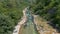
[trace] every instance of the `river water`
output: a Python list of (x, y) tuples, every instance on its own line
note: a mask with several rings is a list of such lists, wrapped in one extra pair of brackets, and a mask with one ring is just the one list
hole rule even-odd
[(27, 18), (27, 22), (25, 24), (23, 28), (23, 30), (21, 34), (38, 34), (37, 31), (36, 27), (33, 20), (34, 19), (33, 16), (32, 16), (30, 11), (29, 8), (27, 8), (26, 13)]

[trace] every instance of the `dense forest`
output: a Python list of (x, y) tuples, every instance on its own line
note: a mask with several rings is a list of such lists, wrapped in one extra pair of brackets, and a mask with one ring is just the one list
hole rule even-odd
[(30, 6), (31, 10), (32, 10), (32, 14), (38, 15), (42, 17), (48, 21), (52, 21), (52, 24), (59, 29), (60, 29), (60, 0), (0, 0), (0, 34), (12, 34), (12, 32), (14, 28), (14, 27), (21, 18), (23, 15), (22, 11), (26, 6)]
[(28, 5), (25, 1), (21, 0), (0, 0), (0, 34), (12, 34), (12, 32), (14, 28), (15, 24), (16, 25), (23, 15), (22, 10), (23, 12), (23, 8), (24, 8)]

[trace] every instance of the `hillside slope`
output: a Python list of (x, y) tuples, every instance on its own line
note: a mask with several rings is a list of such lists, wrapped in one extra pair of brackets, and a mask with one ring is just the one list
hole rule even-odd
[(34, 15), (34, 21), (37, 27), (38, 32), (41, 34), (60, 34), (60, 33), (57, 32), (56, 29), (55, 29), (51, 26), (48, 24), (46, 24), (50, 21), (47, 21), (41, 17), (40, 17), (36, 15)]

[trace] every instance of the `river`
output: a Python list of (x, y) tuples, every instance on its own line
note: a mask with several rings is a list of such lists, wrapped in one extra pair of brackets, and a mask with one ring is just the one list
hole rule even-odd
[(28, 6), (26, 11), (27, 21), (24, 26), (24, 30), (22, 31), (23, 33), (21, 34), (37, 34), (36, 27), (33, 20), (34, 19), (29, 9), (29, 8)]
[[(32, 15), (30, 9), (29, 11), (29, 7), (28, 7), (23, 10), (24, 18), (22, 18), (22, 21), (21, 21), (16, 25), (14, 30), (13, 33), (14, 34), (38, 34), (37, 31), (36, 27), (33, 20), (34, 19)], [(20, 32), (21, 26), (23, 23), (24, 25), (23, 26), (23, 30), (21, 31)]]

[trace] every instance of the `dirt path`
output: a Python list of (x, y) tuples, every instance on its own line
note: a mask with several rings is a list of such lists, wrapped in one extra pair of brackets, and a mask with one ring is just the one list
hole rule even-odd
[(13, 29), (13, 34), (18, 34), (19, 32), (19, 30), (22, 24), (24, 24), (27, 20), (26, 14), (25, 13), (27, 8), (26, 7), (23, 11), (23, 16), (21, 21), (19, 22), (18, 23), (15, 27), (14, 31)]

